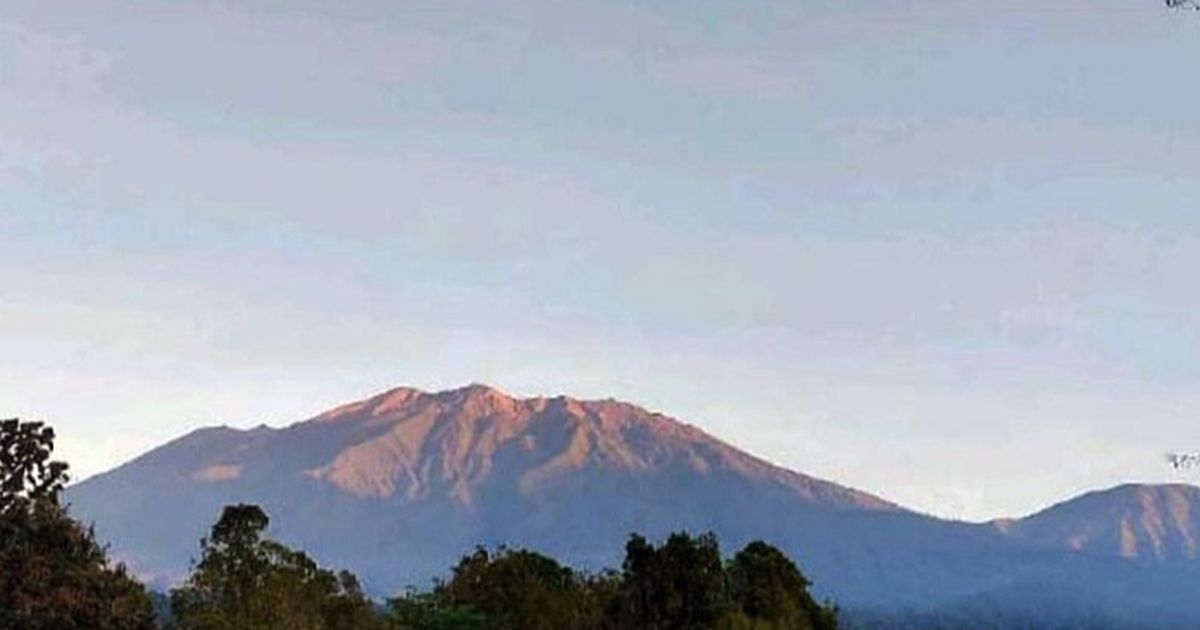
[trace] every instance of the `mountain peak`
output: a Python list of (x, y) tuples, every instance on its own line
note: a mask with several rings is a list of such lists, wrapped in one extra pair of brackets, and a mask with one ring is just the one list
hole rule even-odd
[(520, 402), (518, 399), (498, 389), (484, 384), (473, 383), (465, 386), (432, 394), (436, 399), (449, 401), (463, 407), (471, 407), (482, 413), (501, 408), (508, 409)]
[(400, 408), (427, 394), (419, 389), (401, 386), (393, 388), (367, 399), (346, 404), (330, 409), (311, 419), (310, 422), (324, 422), (342, 420), (356, 417), (364, 413), (376, 416), (384, 414), (391, 410)]
[(472, 383), (461, 387), (434, 392), (429, 392), (409, 386), (398, 386), (366, 399), (336, 407), (320, 414), (310, 420), (317, 422), (342, 421), (367, 417), (376, 418), (392, 416), (417, 404), (432, 401), (445, 405), (484, 407), (491, 406), (510, 406), (519, 400), (491, 386), (478, 383)]
[(471, 396), (496, 396), (508, 398), (514, 398), (493, 386), (477, 382), (473, 382), (466, 385), (443, 393), (460, 393)]

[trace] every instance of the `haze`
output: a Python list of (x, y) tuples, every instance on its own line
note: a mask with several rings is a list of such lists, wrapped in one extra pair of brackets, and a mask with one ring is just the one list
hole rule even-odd
[(1150, 0), (790, 2), (517, 2), (503, 3), (96, 2), (6, 2), (0, 9), (0, 415), (50, 420), (77, 478), (99, 472), (201, 424), (286, 424), (399, 384), (435, 389), (482, 381), (518, 395), (557, 394), (628, 400), (669, 413), (775, 462), (944, 516), (973, 519), (1022, 514), (1080, 491), (1128, 481), (1195, 481), (1196, 471), (1172, 471), (1163, 452), (1200, 450), (1195, 413), (1200, 401), (1197, 185), (1200, 21)]

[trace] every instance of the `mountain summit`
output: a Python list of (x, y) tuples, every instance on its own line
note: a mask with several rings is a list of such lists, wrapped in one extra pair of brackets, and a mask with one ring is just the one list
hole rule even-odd
[(793, 494), (796, 499), (846, 509), (898, 509), (881, 499), (773, 466), (726, 445), (695, 428), (629, 404), (612, 401), (581, 401), (565, 397), (518, 399), (481, 384), (431, 395), (404, 387), (327, 412), (293, 430), (302, 432), (333, 424), (341, 428), (341, 448), (326, 463), (303, 473), (359, 498), (394, 499), (408, 503), (444, 499), (471, 506), (479, 495), (502, 485), (519, 497), (538, 497), (573, 475), (634, 477), (666, 474), (729, 475)]

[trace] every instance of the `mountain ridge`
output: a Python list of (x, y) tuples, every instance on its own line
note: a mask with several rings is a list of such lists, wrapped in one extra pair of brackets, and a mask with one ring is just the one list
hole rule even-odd
[[(706, 450), (707, 459), (689, 451), (689, 462), (698, 468), (722, 464), (744, 473), (791, 483), (812, 498), (843, 501), (849, 506), (877, 509), (901, 509), (892, 502), (803, 474), (736, 449), (693, 425), (630, 403), (609, 399), (587, 400), (564, 396), (518, 398), (486, 385), (472, 384), (444, 391), (432, 392), (401, 386), (360, 401), (343, 405), (275, 431), (303, 430), (317, 424), (349, 424), (356, 441), (325, 467), (305, 471), (361, 497), (388, 498), (394, 490), (395, 476), (409, 475), (412, 481), (423, 481), (420, 470), (374, 470), (366, 467), (386, 458), (413, 467), (421, 455), (437, 454), (426, 450), (430, 439), (455, 439), (460, 451), (452, 454), (462, 457), (464, 451), (492, 455), (513, 439), (520, 439), (525, 449), (537, 448), (539, 435), (534, 435), (548, 419), (566, 419), (572, 438), (549, 464), (578, 469), (591, 458), (613, 467), (640, 471), (660, 464), (638, 444), (630, 444), (632, 437), (662, 444), (671, 441)], [(443, 467), (442, 473), (460, 477), (476, 472)], [(452, 463), (469, 466), (471, 462), (456, 461)], [(474, 462), (487, 467), (490, 462)], [(647, 435), (631, 435), (643, 431)]]

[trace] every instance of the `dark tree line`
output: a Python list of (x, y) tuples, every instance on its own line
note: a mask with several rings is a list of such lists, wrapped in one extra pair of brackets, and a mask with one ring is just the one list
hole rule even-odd
[(716, 537), (710, 534), (695, 536), (678, 532), (657, 546), (634, 534), (626, 544), (626, 556), (621, 570), (590, 575), (565, 567), (551, 558), (526, 550), (500, 550), (494, 553), (481, 548), (461, 560), (448, 578), (429, 592), (409, 594), (389, 601), (391, 627), (418, 630), (482, 629), (511, 630), (742, 630), (836, 630), (836, 609), (816, 602), (808, 593), (809, 582), (783, 553), (764, 542), (752, 542), (728, 561), (722, 559)]
[(715, 536), (676, 533), (657, 545), (635, 534), (628, 541), (621, 570), (594, 574), (579, 571), (529, 550), (479, 548), (463, 557), (446, 577), (424, 591), (412, 590), (381, 605), (367, 598), (353, 574), (325, 569), (304, 553), (265, 537), (270, 517), (256, 505), (228, 505), (200, 544), (201, 552), (186, 581), (166, 598), (151, 595), (119, 565), (112, 565), (91, 531), (69, 517), (58, 496), (68, 479), (66, 464), (52, 460), (54, 431), (40, 423), (0, 420), (0, 628), (31, 630), (149, 630), (156, 627), (181, 630), (836, 630), (836, 610), (811, 598), (808, 581), (785, 554), (762, 541), (749, 544), (730, 559), (723, 559)]

